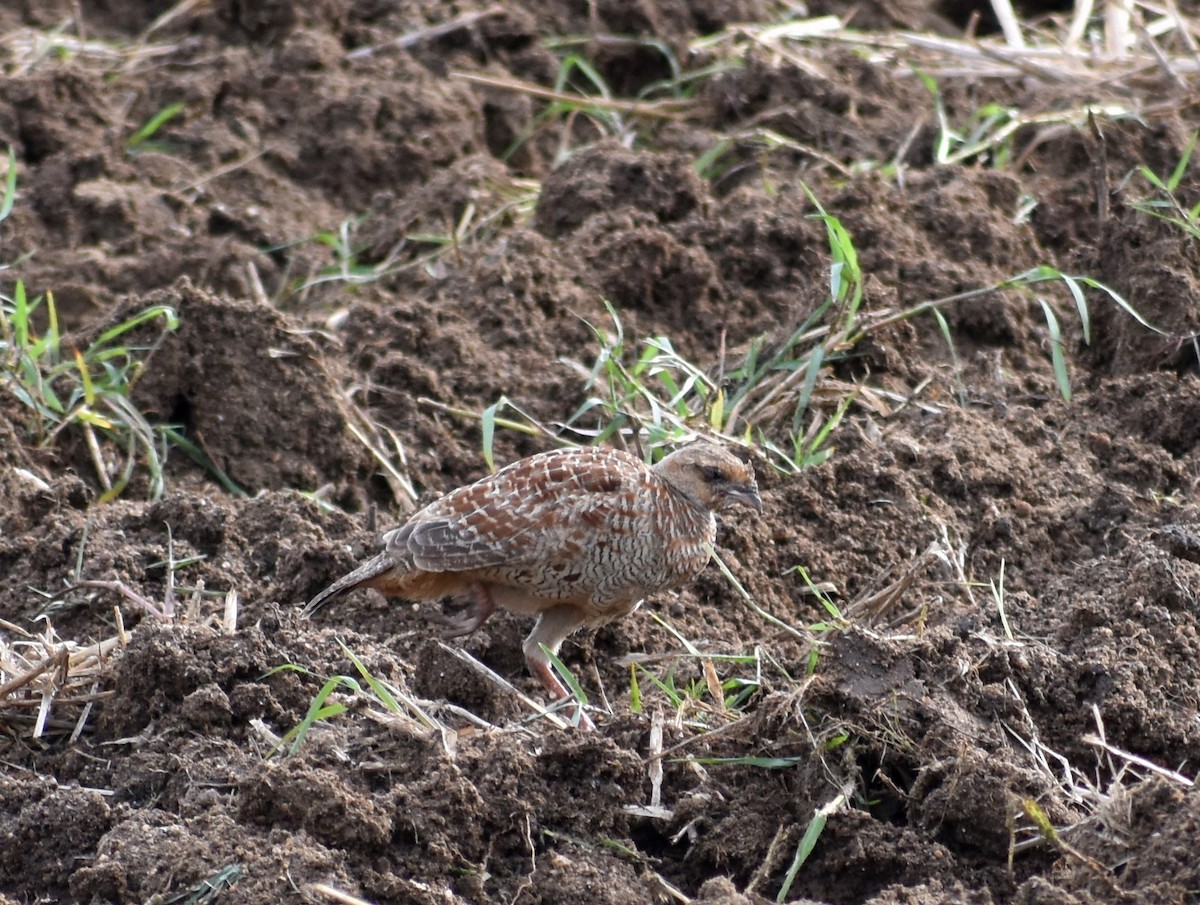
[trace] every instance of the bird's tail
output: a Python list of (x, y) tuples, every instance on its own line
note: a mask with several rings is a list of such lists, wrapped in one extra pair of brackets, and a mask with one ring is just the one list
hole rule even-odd
[(310, 600), (303, 609), (303, 616), (309, 616), (331, 599), (353, 589), (369, 584), (395, 566), (393, 561), (381, 554), (375, 557), (333, 583)]

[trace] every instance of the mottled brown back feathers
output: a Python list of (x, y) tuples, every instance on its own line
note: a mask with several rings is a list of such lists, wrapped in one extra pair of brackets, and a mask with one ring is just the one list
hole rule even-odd
[[(382, 553), (317, 596), (308, 606), (310, 612), (330, 597), (356, 586), (371, 586), (391, 595), (415, 600), (437, 597), (477, 583), (519, 591), (528, 599), (517, 608), (530, 613), (565, 602), (582, 607), (582, 623), (597, 622), (629, 610), (644, 595), (691, 580), (708, 562), (715, 536), (714, 510), (729, 502), (760, 506), (751, 467), (715, 444), (699, 443), (675, 452), (652, 468), (626, 452), (602, 448), (564, 449), (531, 456), (436, 500), (386, 536)], [(500, 598), (503, 605), (514, 596), (507, 593)]]

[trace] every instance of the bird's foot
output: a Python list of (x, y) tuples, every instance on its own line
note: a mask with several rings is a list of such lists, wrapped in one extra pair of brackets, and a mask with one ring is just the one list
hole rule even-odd
[(444, 638), (451, 639), (470, 635), (479, 629), (494, 612), (495, 606), (490, 594), (483, 585), (474, 585), (470, 590), (470, 599), (456, 608), (458, 612), (447, 614), (430, 614), (430, 620), (447, 628)]

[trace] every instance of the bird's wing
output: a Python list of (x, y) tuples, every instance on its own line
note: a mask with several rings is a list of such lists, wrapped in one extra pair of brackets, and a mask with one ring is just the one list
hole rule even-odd
[(433, 503), (387, 537), (388, 548), (409, 559), (416, 567), (426, 571), (455, 571), (539, 563), (577, 546), (581, 550), (592, 534), (628, 523), (637, 499), (638, 482), (646, 479), (646, 470), (636, 458), (613, 450), (591, 449), (543, 454), (519, 461), (489, 477), (455, 491)]

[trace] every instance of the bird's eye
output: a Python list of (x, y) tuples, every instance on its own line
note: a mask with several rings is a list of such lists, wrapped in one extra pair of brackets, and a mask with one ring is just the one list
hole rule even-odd
[(702, 466), (702, 472), (705, 480), (709, 482), (717, 482), (725, 480), (725, 476), (722, 470), (716, 466)]

